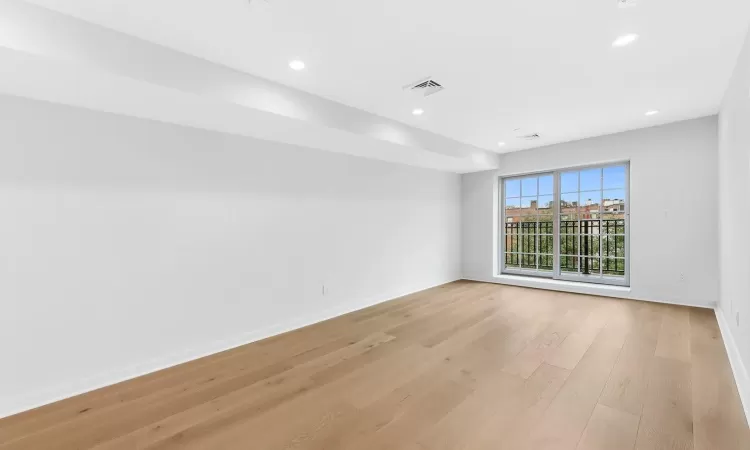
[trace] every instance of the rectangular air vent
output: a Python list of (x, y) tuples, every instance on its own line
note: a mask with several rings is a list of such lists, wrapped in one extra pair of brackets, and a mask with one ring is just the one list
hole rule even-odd
[(430, 77), (422, 79), (414, 83), (409, 84), (403, 87), (404, 90), (409, 91), (420, 96), (426, 97), (434, 94), (444, 89), (442, 85)]

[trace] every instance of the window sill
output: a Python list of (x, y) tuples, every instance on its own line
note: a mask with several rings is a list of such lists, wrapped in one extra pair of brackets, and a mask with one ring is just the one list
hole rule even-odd
[(629, 286), (621, 286), (581, 282), (550, 279), (519, 275), (500, 274), (493, 277), (497, 283), (526, 287), (552, 290), (584, 294), (625, 298), (629, 298), (631, 290)]

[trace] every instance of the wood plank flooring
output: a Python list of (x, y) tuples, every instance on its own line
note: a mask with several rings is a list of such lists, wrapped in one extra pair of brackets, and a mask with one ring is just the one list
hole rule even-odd
[(486, 450), (596, 450), (692, 449), (697, 450), (750, 450), (750, 436), (713, 311), (462, 281), (413, 294), (347, 315), (0, 420), (0, 450), (23, 449), (200, 449), (319, 450), (323, 449)]

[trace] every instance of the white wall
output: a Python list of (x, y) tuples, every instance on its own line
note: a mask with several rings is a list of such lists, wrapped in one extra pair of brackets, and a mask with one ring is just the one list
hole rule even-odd
[(377, 161), (4, 96), (0, 96), (0, 356), (0, 416), (404, 294), (454, 280), (460, 277), (460, 176)]
[(735, 376), (742, 395), (746, 411), (750, 419), (750, 379), (746, 370), (750, 367), (750, 260), (750, 244), (748, 238), (750, 231), (750, 35), (749, 34), (724, 98), (719, 117), (719, 180), (721, 237), (720, 254), (721, 273), (720, 286), (720, 312), (724, 320), (724, 330), (730, 334), (724, 336), (735, 371)]
[[(718, 300), (717, 147), (717, 120), (715, 116), (693, 120), (502, 155), (499, 171), (488, 171), (463, 175), (462, 250), (463, 272), (464, 278), (498, 282), (493, 267), (496, 251), (494, 232), (496, 220), (495, 193), (497, 177), (607, 162), (630, 160), (630, 181), (631, 219), (630, 223), (631, 291), (607, 291), (611, 295), (640, 299), (712, 307)], [(578, 289), (579, 292), (597, 292), (590, 289)]]

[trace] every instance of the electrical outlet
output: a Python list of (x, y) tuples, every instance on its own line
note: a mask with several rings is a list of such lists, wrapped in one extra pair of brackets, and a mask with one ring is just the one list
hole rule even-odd
[(684, 273), (680, 273), (680, 281), (684, 281), (685, 280)]

